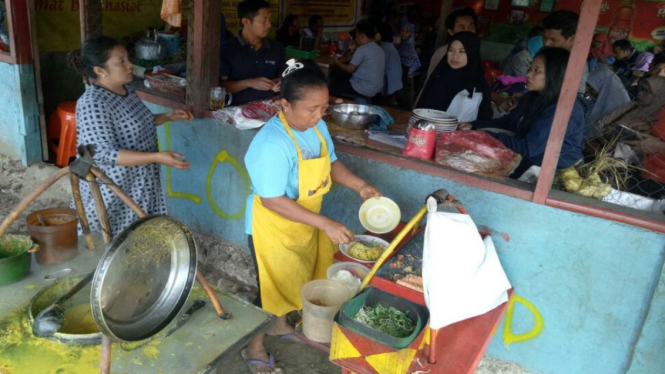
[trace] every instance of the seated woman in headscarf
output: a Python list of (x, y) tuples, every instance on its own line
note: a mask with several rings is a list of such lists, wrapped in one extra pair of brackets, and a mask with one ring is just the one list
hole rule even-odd
[(485, 120), (492, 118), (492, 111), (489, 85), (485, 82), (480, 55), (480, 39), (472, 32), (461, 32), (452, 36), (448, 48), (445, 58), (441, 60), (427, 80), (416, 102), (415, 108), (425, 108), (446, 111), (457, 94), (465, 90), (472, 94), (476, 92), (482, 93), (483, 98), (478, 111), (478, 119)]
[(640, 135), (641, 140), (625, 141), (625, 143), (632, 146), (633, 150), (643, 155), (642, 165), (642, 171), (628, 179), (627, 188), (629, 192), (656, 199), (662, 199), (665, 195), (665, 110), (661, 110), (658, 116), (656, 123), (652, 126), (647, 122), (634, 122), (628, 126), (634, 129), (645, 132)]
[(587, 82), (587, 91), (595, 98), (595, 102), (592, 108), (588, 111), (585, 119), (586, 125), (586, 139), (591, 140), (597, 138), (602, 135), (602, 130), (598, 122), (601, 118), (615, 110), (622, 105), (630, 102), (630, 98), (620, 78), (607, 66), (602, 65), (595, 70), (590, 71)]
[(589, 53), (588, 59), (589, 65), (589, 69), (592, 70), (598, 68), (599, 64), (610, 65), (614, 63), (615, 59), (613, 55), (612, 46), (608, 39), (608, 35), (604, 33), (598, 33), (594, 35)]
[(606, 141), (612, 141), (611, 134), (615, 134), (615, 128), (620, 125), (627, 126), (636, 122), (644, 122), (650, 124), (654, 123), (659, 113), (665, 104), (665, 78), (656, 76), (642, 79), (637, 86), (638, 90), (637, 96), (634, 100), (619, 107), (599, 120), (596, 126), (604, 135)]
[[(514, 137), (504, 133), (488, 132), (509, 148), (523, 157), (522, 161), (511, 177), (518, 177), (530, 167), (534, 165), (541, 166), (550, 132), (570, 53), (566, 49), (556, 48), (545, 48), (535, 56), (527, 75), (527, 87), (529, 92), (521, 97), (517, 107), (504, 117), (488, 121), (478, 120), (471, 123), (463, 123), (459, 125), (460, 129), (471, 129), (496, 128), (515, 132)], [(564, 138), (560, 155), (556, 169), (563, 169), (573, 165), (582, 158), (582, 154), (584, 135), (584, 113), (580, 102), (576, 101), (571, 114)]]
[(543, 36), (536, 36), (529, 39), (525, 49), (513, 55), (508, 61), (503, 71), (503, 74), (515, 77), (526, 77), (530, 64), (537, 53), (544, 47)]

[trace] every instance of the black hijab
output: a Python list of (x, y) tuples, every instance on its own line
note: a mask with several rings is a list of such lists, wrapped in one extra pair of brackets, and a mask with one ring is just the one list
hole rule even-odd
[[(432, 73), (424, 89), (417, 107), (422, 108), (435, 109), (444, 111), (447, 110), (454, 97), (460, 92), (466, 89), (470, 94), (474, 91), (483, 93), (483, 103), (490, 100), (489, 96), (489, 87), (484, 78), (484, 74), (481, 62), (480, 51), (480, 40), (478, 36), (471, 32), (461, 32), (452, 36), (450, 40), (449, 47), (454, 41), (458, 41), (463, 45), (467, 55), (467, 65), (459, 69), (453, 69), (449, 64), (447, 60), (447, 52)], [(482, 103), (478, 118), (482, 119), (481, 113), (483, 109)]]

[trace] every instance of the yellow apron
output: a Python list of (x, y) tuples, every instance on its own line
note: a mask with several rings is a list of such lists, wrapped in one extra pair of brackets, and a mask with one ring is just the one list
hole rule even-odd
[[(252, 232), (259, 274), (262, 308), (278, 316), (284, 315), (291, 311), (303, 308), (300, 293), (302, 286), (313, 279), (325, 278), (327, 268), (332, 264), (333, 248), (332, 243), (325, 233), (310, 225), (294, 222), (285, 218), (262, 205), (260, 197), (255, 194), (253, 203), (252, 220)], [(296, 140), (281, 111), (278, 116), (297, 149), (299, 180), (299, 198), (295, 201), (305, 208), (318, 214), (322, 205), (323, 195), (329, 191), (332, 185), (331, 165), (326, 142), (316, 127), (314, 129), (321, 143), (320, 158), (304, 160)]]

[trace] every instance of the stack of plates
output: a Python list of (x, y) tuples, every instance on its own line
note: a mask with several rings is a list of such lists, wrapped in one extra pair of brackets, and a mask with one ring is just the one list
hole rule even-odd
[(446, 132), (451, 132), (456, 130), (458, 125), (458, 119), (454, 116), (442, 111), (430, 109), (424, 109), (414, 109), (413, 114), (409, 120), (408, 128), (410, 129), (418, 120), (426, 120), (431, 122), (435, 125), (437, 133)]

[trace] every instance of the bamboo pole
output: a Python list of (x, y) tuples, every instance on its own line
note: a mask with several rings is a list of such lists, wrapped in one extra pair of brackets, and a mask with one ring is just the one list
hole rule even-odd
[(80, 225), (86, 241), (89, 250), (94, 250), (95, 248), (94, 240), (92, 236), (90, 231), (89, 224), (85, 211), (81, 196), (79, 182), (80, 184), (80, 179), (74, 173), (70, 173), (70, 179), (72, 191), (73, 198), (79, 218)]
[(95, 205), (96, 212), (102, 229), (103, 239), (106, 244), (110, 243), (113, 237), (112, 229), (111, 228), (106, 209), (100, 189), (97, 183), (93, 174), (89, 173), (86, 177), (86, 179), (89, 183)]
[(62, 168), (49, 179), (23, 199), (8, 215), (0, 226), (0, 237), (5, 234), (5, 233), (14, 221), (19, 218), (21, 214), (25, 211), (30, 204), (45, 191), (60, 179), (69, 173), (69, 167)]
[(95, 167), (91, 167), (91, 173), (104, 184), (125, 204), (140, 218), (144, 217), (147, 215), (138, 204), (128, 195), (112, 180), (107, 176), (99, 169)]

